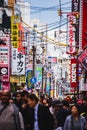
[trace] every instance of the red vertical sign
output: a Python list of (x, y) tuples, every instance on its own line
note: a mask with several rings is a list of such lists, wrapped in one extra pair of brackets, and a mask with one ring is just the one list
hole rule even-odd
[(70, 85), (72, 88), (76, 88), (77, 86), (77, 61), (74, 57), (72, 60), (71, 58), (70, 71)]
[[(82, 17), (82, 21), (79, 22), (82, 22), (82, 49), (84, 49), (87, 45), (87, 1), (85, 0), (81, 0), (82, 4), (82, 15), (81, 13)], [(81, 31), (81, 30), (80, 29), (80, 31)]]
[(75, 39), (75, 27), (72, 25), (77, 23), (74, 22), (76, 22), (75, 18), (76, 19), (74, 15), (70, 14), (71, 15), (67, 15), (67, 18), (69, 22), (68, 23), (68, 31), (67, 35), (68, 39), (67, 42), (69, 45), (67, 48), (67, 54), (73, 54), (77, 51), (76, 50), (75, 44), (76, 46)]

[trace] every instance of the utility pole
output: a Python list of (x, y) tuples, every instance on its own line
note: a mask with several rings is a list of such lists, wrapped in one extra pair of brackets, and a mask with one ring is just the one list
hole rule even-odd
[(47, 43), (48, 45), (47, 36), (47, 23), (46, 26), (46, 56), (45, 59), (46, 57), (45, 63), (46, 67), (46, 71), (45, 75), (46, 73), (45, 78), (45, 91), (46, 93), (47, 81), (47, 60), (48, 52)]
[[(33, 78), (35, 75), (35, 60), (36, 48), (35, 46), (32, 46), (33, 56)], [(33, 83), (33, 87), (34, 89), (34, 85)]]
[[(35, 28), (37, 28), (37, 25), (34, 25), (34, 31), (33, 29), (34, 33), (33, 44), (32, 48), (33, 56), (33, 70), (32, 75), (34, 79), (35, 76), (35, 58), (36, 52), (35, 41), (36, 37), (35, 34), (36, 36), (35, 32)], [(34, 83), (32, 87), (33, 87), (34, 90)]]

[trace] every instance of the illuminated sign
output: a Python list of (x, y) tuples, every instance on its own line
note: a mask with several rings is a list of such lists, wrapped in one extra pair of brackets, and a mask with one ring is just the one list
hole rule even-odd
[(70, 84), (72, 88), (76, 88), (77, 86), (77, 62), (75, 58), (73, 59), (71, 59), (70, 72)]
[(75, 22), (75, 16), (71, 14), (72, 15), (68, 15), (67, 17), (69, 22), (68, 25), (68, 39), (67, 43), (69, 44), (69, 47), (67, 47), (67, 53), (70, 54), (74, 54), (76, 52), (75, 41), (75, 27), (72, 25), (75, 24), (76, 20)]

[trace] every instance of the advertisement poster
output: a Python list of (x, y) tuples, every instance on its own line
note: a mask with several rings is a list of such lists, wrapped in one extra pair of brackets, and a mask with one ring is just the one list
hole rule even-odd
[(35, 69), (35, 74), (37, 81), (36, 88), (41, 89), (42, 83), (42, 66), (41, 65), (37, 65)]
[(28, 89), (32, 89), (32, 85), (33, 86), (30, 80), (32, 79), (32, 74), (33, 76), (32, 70), (27, 70), (26, 75), (26, 80)]

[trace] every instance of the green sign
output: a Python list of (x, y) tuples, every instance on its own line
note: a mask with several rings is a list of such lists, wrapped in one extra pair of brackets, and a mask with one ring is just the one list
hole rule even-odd
[(32, 70), (28, 70), (27, 73), (27, 81), (26, 79), (27, 83), (27, 87), (30, 88), (34, 87), (33, 86), (31, 82), (32, 81), (30, 81), (33, 76), (32, 74)]
[(43, 66), (39, 65), (37, 67), (36, 65), (35, 71), (35, 75), (37, 79), (37, 82), (42, 82), (42, 67)]

